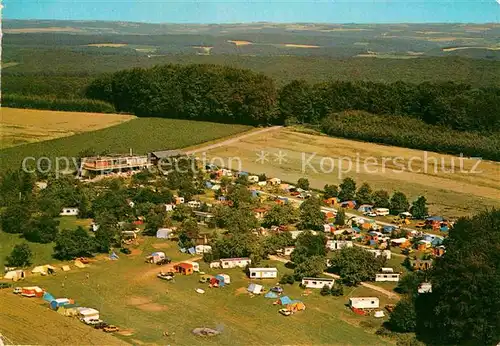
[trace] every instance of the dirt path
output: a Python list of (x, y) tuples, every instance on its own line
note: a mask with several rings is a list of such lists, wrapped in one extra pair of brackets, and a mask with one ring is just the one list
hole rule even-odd
[(184, 152), (189, 155), (199, 152), (207, 151), (222, 147), (228, 145), (232, 144), (248, 137), (256, 135), (265, 133), (270, 131), (274, 131), (282, 128), (282, 126), (275, 126), (271, 127), (263, 128), (256, 131), (251, 131), (236, 137), (228, 139), (224, 141), (196, 148), (196, 149), (186, 151)]
[[(385, 295), (391, 299), (399, 300), (400, 299), (399, 295), (395, 293), (378, 286), (365, 282), (361, 282), (360, 285), (378, 292)], [(289, 260), (276, 256), (271, 255), (268, 257), (272, 260), (278, 261), (283, 263), (287, 263), (288, 261)], [(340, 276), (335, 274), (324, 272), (323, 275), (328, 276), (336, 279), (340, 279)]]

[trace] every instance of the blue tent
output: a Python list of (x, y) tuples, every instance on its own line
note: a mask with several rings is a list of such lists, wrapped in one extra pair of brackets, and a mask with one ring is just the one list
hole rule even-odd
[(257, 197), (258, 195), (257, 191), (255, 190), (253, 190), (251, 191), (252, 197)]
[(208, 180), (206, 183), (205, 181), (205, 186), (208, 188), (210, 188), (214, 185), (210, 182)]
[(224, 277), (220, 275), (216, 275), (215, 278), (216, 279), (218, 280), (218, 286), (221, 287), (225, 286), (225, 281)]
[(50, 293), (46, 292), (45, 292), (43, 296), (43, 300), (44, 300), (50, 303), (52, 301), (55, 299), (54, 296), (53, 297)]
[(390, 233), (396, 229), (396, 227), (394, 226), (390, 226), (388, 225), (383, 227), (383, 232), (386, 233)]
[(112, 252), (109, 257), (109, 259), (114, 260), (120, 259), (119, 258), (119, 256), (114, 252)]
[(292, 303), (292, 301), (288, 296), (284, 296), (279, 298), (279, 303), (282, 305), (287, 305)]
[(426, 218), (426, 221), (435, 221), (440, 222), (444, 221), (444, 218), (440, 216), (432, 216), (434, 217), (430, 217)]
[(357, 233), (361, 233), (361, 229), (360, 231), (359, 227), (352, 227), (353, 230)]
[(223, 196), (219, 196), (218, 199), (220, 201), (224, 201), (227, 199)]
[(283, 292), (283, 288), (279, 286), (274, 286), (276, 287), (272, 287), (271, 290), (271, 291), (279, 293), (282, 293)]
[(370, 244), (372, 246), (377, 244), (377, 241), (373, 240), (370, 240), (369, 242), (369, 246)]
[(274, 299), (278, 297), (278, 294), (272, 291), (269, 291), (269, 292), (265, 294), (265, 298), (272, 298)]
[(241, 173), (240, 171), (238, 175), (241, 176), (248, 176), (249, 175), (248, 172), (246, 172), (242, 171)]
[(188, 249), (187, 252), (192, 255), (196, 253), (196, 251), (194, 247), (192, 247)]

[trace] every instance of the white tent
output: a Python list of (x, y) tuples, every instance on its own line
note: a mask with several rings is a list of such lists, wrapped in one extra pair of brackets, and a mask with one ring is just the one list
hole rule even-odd
[(171, 237), (172, 235), (172, 229), (170, 228), (160, 228), (157, 230), (156, 237), (158, 238), (167, 239)]
[(252, 283), (252, 285), (251, 283), (247, 289), (247, 291), (253, 294), (260, 294), (262, 292), (263, 288), (263, 286), (261, 285)]
[(223, 277), (224, 279), (224, 283), (226, 284), (230, 284), (231, 280), (230, 281), (230, 276), (226, 274), (218, 274), (218, 275)]
[(39, 274), (45, 275), (48, 273), (49, 269), (55, 271), (55, 267), (54, 267), (50, 265), (41, 265), (43, 266), (38, 266), (33, 269), (32, 272), (34, 274), (38, 273)]
[(25, 272), (22, 270), (14, 270), (6, 273), (3, 278), (9, 280), (17, 281), (25, 278)]

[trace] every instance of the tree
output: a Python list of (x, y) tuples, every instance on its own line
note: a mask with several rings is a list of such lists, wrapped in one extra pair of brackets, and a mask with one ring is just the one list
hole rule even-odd
[(152, 210), (147, 214), (144, 232), (145, 235), (154, 236), (156, 236), (158, 229), (163, 227), (166, 225), (168, 217), (166, 213), (167, 212), (162, 212), (158, 213), (154, 211), (156, 210)]
[(280, 284), (293, 284), (295, 281), (294, 276), (289, 274), (284, 274), (282, 278), (279, 281)]
[(423, 196), (419, 196), (413, 203), (411, 207), (410, 212), (411, 212), (413, 217), (417, 219), (422, 219), (428, 216), (428, 210), (426, 198)]
[(267, 181), (267, 177), (265, 173), (261, 173), (262, 174), (259, 174), (258, 178), (260, 183), (261, 182)]
[(345, 225), (346, 220), (346, 216), (345, 211), (342, 207), (341, 209), (339, 209), (335, 217), (335, 225), (339, 225), (341, 226)]
[(401, 192), (397, 191), (396, 191), (391, 198), (390, 203), (390, 211), (392, 215), (397, 215), (403, 212), (404, 212), (408, 211), (409, 205), (409, 203), (405, 194)]
[(172, 215), (172, 219), (176, 220), (177, 221), (182, 221), (192, 216), (193, 212), (192, 208), (185, 204), (180, 204), (176, 206), (176, 207), (173, 211)]
[(432, 285), (432, 293), (420, 295), (415, 303), (417, 314), (417, 336), (428, 344), (448, 344), (495, 345), (500, 339), (500, 271), (498, 252), (500, 245), (500, 210), (486, 211), (472, 217), (459, 219), (450, 231), (448, 237), (445, 242), (446, 252), (443, 256), (436, 259), (430, 274), (430, 281)]
[(331, 290), (329, 286), (325, 284), (322, 288), (320, 292), (321, 295), (324, 296), (329, 295), (331, 294)]
[(369, 184), (367, 183), (363, 183), (356, 193), (356, 200), (358, 204), (372, 204), (373, 202), (372, 190)]
[(198, 224), (196, 220), (192, 218), (188, 218), (183, 221), (181, 225), (180, 230), (181, 233), (185, 233), (190, 239), (195, 239), (199, 236), (199, 232), (200, 230)]
[(2, 213), (0, 222), (2, 230), (7, 233), (23, 233), (27, 227), (30, 221), (31, 217), (31, 213), (28, 207), (19, 202), (17, 202), (7, 207)]
[(55, 240), (59, 230), (58, 231), (59, 222), (46, 215), (42, 215), (31, 220), (27, 228), (23, 232), (25, 239), (32, 242), (43, 243), (49, 243)]
[(378, 190), (373, 193), (373, 203), (375, 207), (382, 208), (388, 208), (390, 207), (390, 203), (389, 201), (390, 197), (388, 192), (384, 190)]
[(330, 185), (326, 184), (324, 187), (324, 192), (323, 196), (325, 200), (326, 199), (334, 197), (338, 197), (338, 193), (339, 193), (337, 185)]
[(314, 256), (325, 257), (326, 253), (326, 249), (325, 246), (326, 242), (326, 238), (324, 234), (320, 233), (316, 235), (309, 231), (301, 233), (296, 240), (296, 245), (294, 250), (291, 255), (291, 260), (296, 264), (304, 262), (309, 258)]
[(344, 179), (340, 185), (340, 191), (338, 196), (341, 201), (343, 201), (354, 200), (356, 192), (356, 185), (355, 181), (351, 178), (348, 177)]
[(77, 257), (85, 257), (92, 256), (96, 249), (96, 243), (94, 238), (90, 236), (86, 230), (79, 226), (76, 230), (64, 230), (58, 234), (55, 240), (54, 253), (54, 257), (55, 257), (61, 260), (70, 260)]
[(300, 178), (297, 183), (297, 188), (298, 188), (305, 190), (309, 190), (310, 186), (309, 180), (306, 178)]
[(248, 233), (256, 229), (259, 225), (258, 221), (255, 216), (254, 212), (249, 208), (243, 207), (241, 208), (231, 208), (228, 219), (226, 220), (227, 224), (227, 228), (229, 232), (234, 233)]
[(264, 238), (262, 243), (263, 253), (264, 257), (270, 254), (276, 254), (278, 250), (285, 248), (283, 247), (291, 246), (296, 242), (292, 237), (290, 232), (280, 232), (278, 233), (274, 233)]
[(333, 296), (342, 296), (343, 294), (343, 287), (340, 283), (336, 282), (335, 282), (330, 291)]
[(263, 226), (266, 227), (286, 225), (292, 223), (295, 219), (297, 214), (297, 210), (293, 206), (289, 204), (283, 205), (275, 205), (265, 214), (263, 222)]
[(229, 191), (227, 195), (228, 200), (233, 202), (233, 207), (238, 208), (243, 205), (252, 205), (254, 201), (253, 200), (252, 195), (250, 191), (246, 186), (242, 185), (234, 185), (229, 188)]
[(402, 298), (396, 305), (390, 316), (388, 324), (391, 330), (404, 333), (410, 332), (414, 332), (416, 327), (416, 315), (415, 308), (414, 304), (412, 300), (407, 298)]
[[(312, 256), (308, 257), (303, 261), (299, 262), (294, 269), (294, 276), (296, 281), (300, 281), (305, 277), (318, 277), (323, 273), (326, 268), (326, 260), (325, 256), (319, 255), (315, 255), (317, 256)], [(294, 250), (292, 254), (296, 251)]]
[(385, 262), (385, 258), (382, 256), (375, 258), (373, 254), (362, 248), (358, 247), (346, 247), (338, 251), (336, 251), (330, 261), (331, 265), (329, 270), (340, 275), (343, 282), (348, 285), (354, 286), (363, 281), (369, 281), (374, 279), (376, 273), (380, 272), (381, 269)]
[(323, 230), (323, 226), (325, 222), (325, 217), (321, 210), (321, 201), (315, 197), (311, 197), (303, 202), (300, 206), (300, 226), (302, 229)]
[(32, 255), (32, 251), (27, 243), (23, 243), (21, 244), (16, 244), (12, 250), (10, 256), (6, 257), (6, 262), (8, 266), (19, 267), (25, 267), (31, 264)]
[(425, 281), (425, 273), (421, 271), (417, 271), (413, 272), (410, 272), (405, 275), (401, 277), (395, 290), (400, 294), (404, 294), (415, 299), (418, 294), (418, 288), (421, 283)]

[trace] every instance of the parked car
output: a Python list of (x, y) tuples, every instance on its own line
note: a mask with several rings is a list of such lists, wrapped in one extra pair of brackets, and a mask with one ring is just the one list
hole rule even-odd
[(285, 308), (283, 308), (278, 311), (278, 312), (283, 315), (285, 316), (289, 316), (293, 313), (292, 312)]
[(164, 280), (172, 280), (174, 278), (174, 274), (173, 272), (169, 272), (165, 273), (161, 272), (158, 275), (157, 273), (157, 277)]
[(9, 283), (0, 283), (0, 289), (10, 288), (12, 285)]
[(366, 212), (362, 215), (372, 217), (376, 217), (377, 215), (375, 212), (371, 211), (370, 212)]
[(98, 319), (93, 319), (85, 320), (84, 318), (80, 318), (80, 322), (81, 321), (86, 324), (89, 325), (95, 326), (100, 324), (105, 323), (102, 320)]
[(119, 328), (113, 325), (109, 325), (109, 326), (103, 328), (103, 331), (107, 333), (119, 332)]
[(155, 264), (159, 265), (163, 265), (171, 263), (171, 259), (167, 257), (163, 259), (162, 259)]
[(84, 264), (88, 264), (89, 263), (89, 259), (85, 257), (80, 257), (75, 259), (77, 260)]
[(131, 254), (131, 250), (128, 248), (121, 248), (120, 251), (121, 253), (126, 254), (126, 255)]
[(100, 322), (102, 323), (99, 323), (95, 325), (94, 326), (95, 329), (103, 329), (109, 326), (110, 325), (105, 322)]
[(13, 291), (14, 294), (21, 294), (22, 292), (22, 288), (20, 287), (15, 287)]

